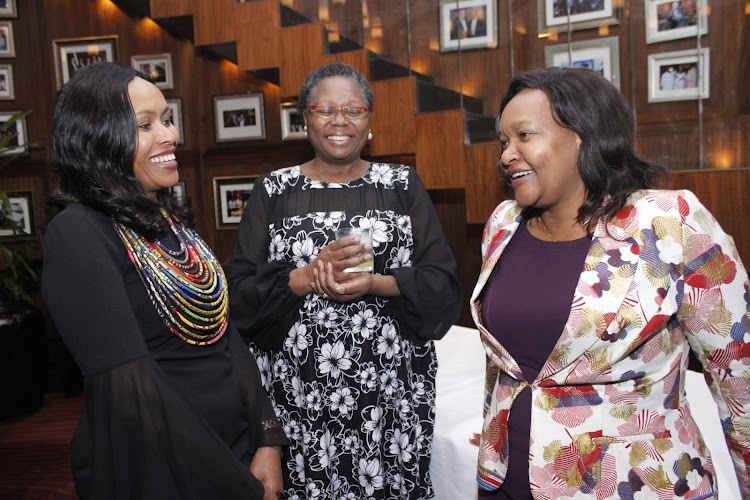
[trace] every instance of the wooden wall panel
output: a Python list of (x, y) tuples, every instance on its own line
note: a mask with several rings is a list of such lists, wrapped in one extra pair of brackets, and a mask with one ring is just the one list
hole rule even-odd
[(466, 219), (469, 224), (484, 224), (496, 206), (505, 198), (503, 193), (502, 184), (497, 169), (497, 163), (500, 152), (499, 142), (471, 144), (465, 147), (466, 163)]
[(151, 17), (156, 19), (161, 18), (175, 17), (189, 15), (193, 13), (194, 4), (195, 0), (150, 0), (150, 9)]
[(281, 95), (285, 97), (297, 96), (306, 76), (310, 71), (318, 66), (323, 53), (323, 40), (322, 27), (316, 23), (298, 25), (280, 29), (280, 48), (281, 58), (279, 64)]
[(750, 264), (750, 198), (750, 169), (742, 169), (686, 171), (674, 172), (672, 185), (674, 189), (687, 189), (693, 192), (714, 216), (725, 231), (733, 237), (737, 246), (741, 258), (746, 267)]
[[(373, 90), (375, 106), (371, 121), (371, 128), (374, 137), (370, 142), (370, 154), (377, 156), (392, 154), (414, 153), (416, 149), (416, 80), (412, 77), (375, 81), (371, 85)], [(393, 126), (393, 117), (398, 117), (396, 129)]]
[(424, 113), (417, 115), (417, 140), (416, 155), (418, 172), (428, 189), (464, 188), (466, 171), (464, 157), (464, 127), (463, 112), (459, 110)]
[(750, 115), (743, 115), (738, 117), (737, 132), (736, 150), (737, 166), (742, 167), (750, 167)]
[(238, 66), (244, 70), (272, 68), (278, 67), (281, 53), (280, 44), (280, 13), (278, 0), (257, 0), (243, 4), (239, 4), (242, 22), (240, 23), (235, 19), (229, 22), (234, 27), (238, 53)]
[(333, 54), (325, 54), (320, 58), (319, 65), (338, 61), (343, 62), (355, 68), (367, 78), (369, 79), (369, 57), (366, 50), (357, 50)]

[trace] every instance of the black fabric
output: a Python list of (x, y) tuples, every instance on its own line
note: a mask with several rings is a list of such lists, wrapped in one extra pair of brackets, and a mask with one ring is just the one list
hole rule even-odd
[[(85, 412), (73, 441), (72, 460), (76, 484), (82, 498), (190, 498), (263, 498), (263, 485), (249, 473), (249, 463), (257, 446), (282, 444), (286, 440), (261, 385), (241, 339), (231, 327), (219, 341), (207, 346), (195, 346), (180, 340), (166, 327), (151, 302), (132, 262), (108, 218), (92, 209), (73, 203), (51, 221), (45, 235), (42, 291), (45, 302), (61, 336), (84, 375)], [(165, 245), (176, 248), (174, 236), (168, 233), (160, 237)]]
[(414, 169), (407, 169), (409, 189), (383, 189), (376, 186), (366, 188), (356, 181), (347, 185), (361, 188), (290, 190), (279, 196), (270, 197), (263, 184), (268, 174), (257, 179), (240, 225), (237, 241), (232, 254), (224, 266), (230, 286), (230, 315), (245, 340), (250, 340), (263, 349), (280, 349), (286, 333), (296, 320), (305, 298), (293, 294), (288, 286), (289, 274), (295, 267), (291, 262), (268, 261), (270, 240), (269, 226), (283, 224), (283, 218), (291, 214), (327, 213), (338, 211), (369, 209), (407, 214), (411, 217), (414, 243), (413, 266), (386, 270), (396, 278), (402, 296), (388, 300), (387, 310), (401, 325), (401, 335), (412, 341), (436, 340), (443, 337), (460, 313), (462, 292), (457, 277), (455, 260), (426, 189)]
[[(434, 416), (436, 359), (431, 339), (441, 339), (456, 319), (461, 306), (461, 291), (456, 275), (456, 265), (427, 192), (413, 169), (399, 165), (373, 164), (361, 178), (343, 183), (325, 183), (306, 177), (297, 166), (269, 173), (257, 180), (241, 221), (235, 250), (224, 266), (230, 285), (230, 310), (232, 318), (249, 343), (263, 380), (291, 443), (282, 461), (285, 484), (284, 498), (397, 498), (422, 499), (434, 496), (429, 473)], [(335, 239), (335, 229), (343, 227), (372, 227), (374, 273), (395, 275), (401, 296), (389, 299), (368, 294), (350, 302), (337, 302), (313, 293), (297, 298), (289, 288), (289, 273), (312, 262), (323, 248)]]

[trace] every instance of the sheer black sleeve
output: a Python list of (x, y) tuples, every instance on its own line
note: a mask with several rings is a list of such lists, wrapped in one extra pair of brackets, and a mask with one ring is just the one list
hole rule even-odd
[(396, 278), (401, 295), (394, 299), (390, 299), (387, 306), (390, 314), (398, 320), (402, 327), (402, 335), (411, 340), (434, 340), (442, 338), (458, 317), (461, 308), (462, 290), (458, 279), (455, 259), (449, 246), (429, 195), (415, 170), (411, 169), (409, 180), (409, 189), (412, 199), (409, 213), (412, 226), (414, 245), (413, 266), (387, 270)]
[(284, 334), (298, 318), (298, 312), (305, 298), (296, 296), (289, 287), (289, 274), (295, 268), (292, 262), (268, 262), (269, 244), (270, 244), (268, 206), (269, 199), (263, 184), (262, 176), (256, 182), (241, 220), (235, 245), (232, 254), (223, 266), (229, 283), (230, 313), (232, 321), (246, 340), (252, 340), (262, 349), (281, 349)]
[(256, 444), (255, 448), (267, 446), (279, 446), (289, 444), (285, 434), (277, 418), (268, 396), (261, 384), (260, 375), (256, 361), (252, 356), (236, 329), (229, 327), (229, 350), (234, 371), (239, 380), (246, 408), (251, 438), (251, 442)]

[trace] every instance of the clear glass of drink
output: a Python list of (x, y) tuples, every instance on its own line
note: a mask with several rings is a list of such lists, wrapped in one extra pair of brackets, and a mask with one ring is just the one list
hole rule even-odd
[[(370, 227), (342, 227), (337, 229), (335, 235), (337, 240), (349, 236), (359, 236), (361, 244), (369, 244), (372, 249), (372, 228)], [(373, 272), (374, 266), (373, 258), (371, 258), (357, 266), (346, 269), (343, 271), (348, 273), (353, 272)], [(372, 256), (372, 251), (371, 249), (368, 253)], [(363, 255), (361, 253), (357, 255)]]

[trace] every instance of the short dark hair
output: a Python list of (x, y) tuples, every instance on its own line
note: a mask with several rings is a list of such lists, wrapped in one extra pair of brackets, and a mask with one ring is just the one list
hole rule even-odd
[(50, 153), (52, 167), (59, 177), (59, 184), (49, 203), (57, 209), (74, 202), (91, 206), (152, 240), (169, 227), (159, 211), (162, 207), (179, 218), (183, 223), (192, 224), (192, 215), (187, 205), (174, 197), (170, 189), (162, 189), (157, 194), (156, 200), (150, 199), (132, 170), (137, 147), (137, 127), (135, 115), (128, 93), (128, 83), (137, 77), (153, 83), (150, 76), (129, 67), (114, 63), (100, 62), (78, 70), (61, 89), (56, 99), (51, 135)]
[[(591, 218), (609, 220), (624, 206), (628, 196), (637, 190), (661, 187), (670, 177), (667, 168), (636, 153), (635, 148), (636, 125), (633, 115), (619, 90), (596, 71), (584, 68), (547, 68), (526, 70), (512, 79), (502, 99), (496, 122), (496, 130), (503, 111), (512, 98), (522, 91), (528, 89), (538, 89), (545, 93), (550, 103), (554, 120), (562, 126), (575, 132), (581, 139), (578, 161), (578, 169), (586, 189), (586, 198), (577, 218), (581, 222)], [(504, 178), (506, 195), (513, 197), (508, 178)], [(525, 215), (529, 217), (536, 215), (538, 211), (530, 207)]]
[(351, 66), (342, 62), (332, 62), (321, 66), (310, 72), (306, 77), (301, 88), (298, 98), (298, 109), (303, 112), (310, 106), (309, 99), (310, 93), (323, 79), (340, 76), (349, 78), (359, 85), (363, 93), (368, 110), (372, 112), (374, 105), (374, 99), (371, 87), (367, 79), (357, 70)]

